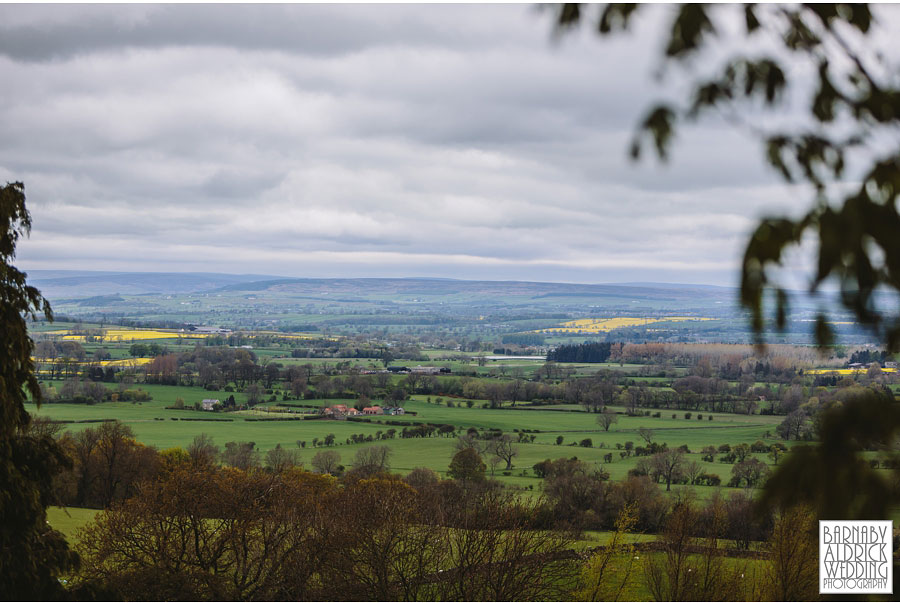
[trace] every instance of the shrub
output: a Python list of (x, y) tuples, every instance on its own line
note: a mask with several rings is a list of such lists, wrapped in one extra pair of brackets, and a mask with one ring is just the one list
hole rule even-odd
[(769, 446), (760, 440), (758, 440), (750, 446), (751, 452), (756, 453), (767, 453), (769, 450)]
[(705, 473), (700, 476), (699, 481), (701, 483), (703, 483), (708, 486), (719, 486), (721, 483), (721, 479), (718, 475), (714, 474), (709, 474)]

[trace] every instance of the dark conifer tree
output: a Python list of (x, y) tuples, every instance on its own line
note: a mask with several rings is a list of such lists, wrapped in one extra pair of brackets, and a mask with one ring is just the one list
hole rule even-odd
[(12, 265), (18, 239), (30, 232), (31, 220), (25, 206), (24, 185), (17, 182), (0, 187), (0, 583), (4, 597), (10, 600), (49, 600), (61, 598), (63, 591), (57, 576), (78, 564), (78, 558), (69, 548), (63, 535), (47, 526), (46, 509), (52, 499), (52, 478), (70, 463), (52, 438), (29, 432), (30, 417), (25, 408), (26, 392), (36, 401), (40, 401), (40, 389), (36, 378), (32, 359), (33, 343), (28, 334), (26, 317), (35, 318), (40, 312), (50, 320), (52, 315), (49, 303), (37, 289), (26, 284), (26, 275)]

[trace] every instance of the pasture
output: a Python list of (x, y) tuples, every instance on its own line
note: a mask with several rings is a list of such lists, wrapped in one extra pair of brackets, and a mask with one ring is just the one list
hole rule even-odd
[[(427, 401), (426, 396), (413, 396), (403, 407), (417, 415), (371, 417), (371, 422), (324, 419), (268, 421), (264, 418), (295, 418), (315, 412), (315, 408), (285, 407), (264, 403), (252, 410), (227, 413), (168, 409), (180, 397), (188, 407), (205, 397), (222, 398), (230, 394), (180, 386), (142, 385), (153, 398), (149, 403), (107, 402), (96, 404), (45, 404), (38, 408), (29, 404), (29, 412), (59, 421), (95, 421), (113, 418), (131, 427), (140, 442), (162, 449), (188, 446), (194, 437), (205, 432), (221, 447), (228, 441), (253, 441), (262, 454), (278, 445), (298, 452), (300, 461), (307, 466), (319, 448), (312, 448), (314, 438), (321, 442), (329, 434), (336, 436), (333, 449), (341, 454), (343, 464), (350, 466), (357, 449), (377, 443), (392, 447), (392, 470), (404, 474), (416, 467), (429, 467), (444, 476), (454, 451), (455, 437), (401, 438), (399, 432), (418, 423), (451, 424), (459, 431), (497, 429), (516, 437), (520, 431), (535, 441), (518, 443), (518, 455), (509, 471), (504, 461), (491, 466), (489, 455), (484, 459), (494, 477), (510, 485), (537, 490), (541, 482), (530, 468), (541, 460), (574, 456), (602, 467), (616, 480), (624, 478), (640, 459), (633, 456), (622, 458), (621, 451), (629, 441), (635, 446), (645, 445), (638, 428), (653, 429), (653, 441), (676, 447), (687, 444), (691, 451), (686, 460), (699, 462), (707, 473), (718, 474), (724, 484), (730, 479), (732, 464), (701, 462), (699, 450), (708, 445), (752, 443), (760, 439), (768, 444), (776, 442), (770, 436), (781, 418), (762, 415), (713, 414), (713, 419), (685, 419), (683, 412), (661, 411), (661, 417), (627, 416), (622, 408), (616, 408), (618, 420), (607, 432), (598, 425), (595, 416), (574, 405), (541, 407), (521, 406), (498, 409), (482, 408), (480, 399), (473, 408), (455, 405), (462, 401), (453, 399), (454, 407)], [(66, 429), (75, 432), (98, 423), (67, 423)], [(353, 434), (373, 437), (373, 442), (347, 443)], [(321, 405), (321, 400), (290, 402), (296, 404)], [(393, 439), (381, 440), (391, 428), (397, 432)], [(238, 405), (246, 400), (244, 393), (234, 393)], [(348, 402), (344, 400), (328, 400), (327, 405)], [(765, 455), (754, 455), (764, 462), (770, 462)], [(306, 442), (305, 448), (298, 448), (301, 441)], [(611, 453), (612, 462), (603, 459)]]
[(62, 533), (70, 544), (76, 541), (75, 537), (77, 530), (93, 520), (96, 515), (99, 511), (95, 509), (91, 509), (74, 507), (64, 507), (52, 506), (47, 508), (47, 520), (52, 527)]

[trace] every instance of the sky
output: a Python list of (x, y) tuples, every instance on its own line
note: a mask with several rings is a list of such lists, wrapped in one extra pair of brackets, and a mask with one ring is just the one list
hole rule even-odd
[(749, 135), (720, 122), (704, 121), (679, 133), (672, 161), (630, 161), (627, 152), (634, 128), (653, 100), (683, 91), (685, 75), (669, 68), (659, 81), (662, 20), (671, 7), (656, 7), (628, 36), (602, 40), (586, 29), (554, 37), (551, 14), (529, 5), (4, 5), (0, 8), (0, 181), (23, 181), (34, 224), (30, 239), (19, 244), (18, 265), (27, 270), (46, 269), (252, 273), (301, 277), (429, 277), (598, 283), (638, 281), (734, 285), (745, 240), (761, 215), (799, 212), (811, 203), (809, 190), (788, 187), (763, 163), (761, 146)]

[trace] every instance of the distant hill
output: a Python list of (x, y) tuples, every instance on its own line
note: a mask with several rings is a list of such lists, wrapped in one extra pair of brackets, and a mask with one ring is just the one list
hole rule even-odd
[(736, 298), (736, 290), (732, 288), (669, 284), (657, 286), (653, 284), (580, 284), (518, 281), (477, 281), (417, 278), (354, 278), (350, 279), (277, 279), (229, 284), (218, 289), (219, 292), (267, 292), (295, 296), (336, 296), (367, 299), (374, 297), (385, 297), (396, 301), (400, 298), (432, 302), (439, 297), (449, 302), (464, 302), (474, 299), (481, 301), (507, 299), (511, 302), (550, 301), (556, 297), (562, 302), (575, 301), (588, 303), (592, 300), (606, 302), (672, 302), (733, 303)]
[(27, 270), (29, 284), (35, 286), (47, 297), (51, 299), (93, 297), (118, 294), (127, 295), (189, 293), (210, 290), (233, 284), (278, 278), (266, 275), (237, 275), (210, 273), (161, 273), (115, 272), (65, 271), (59, 270)]
[(645, 304), (681, 307), (731, 307), (738, 295), (734, 288), (701, 285), (660, 283), (584, 284), (517, 281), (475, 281), (440, 278), (288, 278), (268, 275), (204, 273), (161, 273), (34, 270), (28, 272), (28, 281), (53, 301), (76, 302), (88, 299), (87, 305), (106, 305), (120, 301), (112, 296), (173, 295), (196, 293), (239, 294), (276, 294), (281, 296), (339, 301), (389, 301), (403, 303), (494, 304), (570, 304), (607, 306), (612, 305)]

